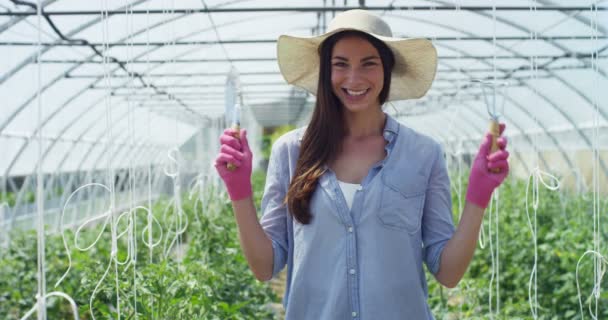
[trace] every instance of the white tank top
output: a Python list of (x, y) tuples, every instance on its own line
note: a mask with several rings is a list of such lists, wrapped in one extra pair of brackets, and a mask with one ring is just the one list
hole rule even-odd
[(349, 210), (351, 209), (354, 198), (356, 191), (360, 189), (361, 185), (359, 184), (354, 184), (343, 182), (339, 180), (338, 181), (339, 185), (346, 201), (348, 206)]

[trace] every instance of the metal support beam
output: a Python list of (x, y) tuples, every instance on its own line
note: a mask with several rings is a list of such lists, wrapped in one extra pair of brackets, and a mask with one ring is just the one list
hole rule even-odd
[[(219, 58), (197, 59), (173, 59), (169, 58), (165, 59), (133, 60), (125, 61), (127, 60), (117, 60), (114, 62), (123, 64), (128, 66), (130, 64), (144, 64), (177, 63), (218, 63), (241, 62), (276, 62), (276, 57), (249, 57), (247, 58)], [(85, 59), (87, 60), (65, 59), (44, 59), (39, 62), (43, 64), (103, 64), (103, 60), (93, 60)]]
[[(219, 58), (197, 59), (168, 59), (140, 60), (118, 61), (126, 65), (133, 64), (187, 63), (218, 63), (241, 62), (276, 62), (276, 57), (251, 57), (247, 58)], [(438, 56), (438, 60), (490, 60), (494, 59), (499, 60), (529, 60), (529, 57), (517, 55), (509, 56), (476, 55), (456, 56)], [(536, 59), (543, 59), (554, 60), (575, 58), (576, 59), (589, 59), (593, 57), (597, 59), (603, 59), (608, 58), (608, 55), (601, 55), (595, 56), (595, 52), (589, 53), (582, 53), (568, 52), (561, 55), (535, 55)], [(103, 64), (103, 60), (86, 60), (64, 59), (46, 59), (39, 62), (45, 64)], [(598, 51), (602, 52), (608, 49), (607, 45)]]
[[(2, 33), (13, 26), (19, 23), (23, 20), (27, 18), (29, 16), (17, 16), (19, 17), (14, 17), (12, 18), (8, 21), (0, 25), (0, 34)], [(46, 7), (51, 4), (59, 0), (44, 0), (46, 1), (42, 1), (42, 8)], [(31, 10), (34, 15), (38, 14), (37, 13), (37, 9), (32, 8), (28, 9)]]
[[(195, 8), (181, 9), (117, 10), (112, 10), (104, 11), (104, 13), (110, 16), (117, 15), (142, 15), (151, 14), (155, 15), (180, 14), (221, 13), (268, 12), (338, 12), (355, 9), (361, 9), (361, 6), (331, 7), (283, 7), (252, 7), (230, 8)], [(497, 11), (530, 11), (530, 6), (508, 6), (502, 7), (482, 6), (436, 6), (365, 6), (364, 9), (370, 11), (402, 11), (417, 12), (440, 11), (491, 11), (494, 9)], [(101, 11), (87, 11), (83, 10), (63, 11), (45, 11), (45, 15), (52, 16), (77, 16), (90, 15), (99, 16)], [(590, 6), (539, 6), (534, 10), (539, 11), (586, 11), (590, 10)], [(6, 12), (0, 12), (0, 16), (33, 16), (37, 14), (31, 11), (23, 12), (8, 11)], [(607, 11), (608, 7), (600, 6), (596, 6), (597, 11)]]
[[(195, 72), (189, 73), (174, 73), (152, 74), (145, 74), (144, 77), (149, 78), (166, 78), (175, 77), (179, 78), (184, 77), (184, 78), (197, 77), (226, 77), (226, 72)], [(553, 67), (547, 66), (545, 67), (539, 66), (537, 70), (540, 71), (549, 70), (553, 71), (568, 70), (579, 70), (590, 69), (589, 67), (585, 67), (580, 65), (563, 66)], [(66, 75), (65, 78), (76, 79), (94, 79), (103, 78), (104, 74), (75, 74), (73, 75)], [(239, 76), (257, 76), (282, 75), (279, 71), (271, 72), (264, 72), (240, 72)], [(466, 68), (467, 72), (494, 72), (494, 69), (490, 68)], [(455, 73), (462, 73), (458, 70), (439, 68), (436, 74)], [(132, 78), (130, 75), (114, 74), (109, 77), (115, 79)], [(497, 68), (496, 71), (503, 73), (512, 72), (514, 69), (509, 69)], [(516, 70), (516, 72), (528, 71), (530, 70)]]
[[(91, 45), (102, 47), (127, 47), (150, 46), (192, 46), (207, 45), (230, 44), (252, 44), (256, 45), (263, 44), (275, 44), (278, 39), (249, 39), (245, 40), (232, 40), (210, 41), (186, 41), (164, 42), (114, 42), (110, 43), (94, 42), (87, 44), (81, 43), (59, 42), (46, 42), (40, 43), (29, 41), (6, 41), (0, 42), (0, 46), (32, 46), (71, 47), (86, 47)], [(539, 36), (533, 39), (528, 36), (497, 36), (495, 41), (550, 41), (573, 40), (590, 41), (590, 36)], [(493, 41), (494, 37), (472, 36), (466, 37), (440, 36), (429, 38), (434, 41)], [(608, 39), (608, 36), (601, 35), (596, 38), (600, 40)], [(406, 38), (406, 35), (396, 35), (396, 37), (402, 37)]]
[[(157, 88), (196, 88), (221, 87), (225, 87), (225, 83), (212, 83), (210, 84), (186, 84), (160, 85), (156, 85)], [(135, 89), (140, 90), (148, 88), (144, 86), (130, 85), (125, 85), (121, 86), (114, 86), (110, 87), (106, 86), (92, 86), (88, 89), (103, 90), (110, 90), (114, 91), (124, 89)], [(288, 86), (286, 82), (282, 81), (277, 81), (275, 82), (267, 82), (245, 83), (242, 84), (243, 87), (262, 86), (270, 86), (277, 85)]]
[[(156, 78), (179, 77), (221, 77), (225, 79), (227, 75), (227, 72), (206, 72), (184, 73), (172, 73), (168, 73), (156, 74), (145, 74), (145, 78)], [(282, 74), (278, 71), (261, 71), (259, 72), (240, 72), (238, 76), (257, 76), (278, 75)], [(66, 75), (65, 78), (76, 79), (85, 79), (90, 78), (97, 79), (105, 77), (103, 74), (76, 74), (74, 75)], [(119, 74), (113, 74), (108, 77), (115, 79), (122, 78), (132, 78), (132, 76)]]
[[(41, 56), (52, 48), (50, 47), (41, 47), (38, 51), (34, 52), (28, 56), (24, 58), (21, 62), (15, 64), (14, 67), (4, 74), (0, 75), (0, 85), (2, 84), (22, 69), (31, 63), (35, 63), (40, 55)], [(101, 17), (97, 17), (79, 26), (73, 30), (64, 35), (69, 38), (92, 26), (101, 21)], [(129, 5), (133, 6), (149, 0), (137, 0)], [(21, 19), (21, 17), (17, 17), (10, 20), (12, 21)], [(126, 7), (120, 7), (119, 10), (124, 10)], [(38, 13), (33, 10), (34, 16)], [(155, 26), (150, 26), (151, 28)]]
[[(88, 144), (98, 144), (105, 143), (105, 140), (97, 140), (82, 138), (81, 139), (75, 138), (65, 137), (60, 134), (58, 136), (53, 136), (43, 135), (42, 138), (43, 141), (49, 141), (54, 144), (56, 142), (66, 142)], [(0, 132), (0, 137), (19, 139), (26, 141), (38, 140), (37, 139), (33, 139), (29, 133), (21, 133), (5, 131), (6, 132)], [(126, 144), (125, 141), (114, 145), (122, 145)], [(159, 145), (145, 144), (148, 146), (161, 146)], [(85, 113), (89, 110), (84, 109)], [(176, 104), (174, 107), (178, 107)], [(43, 154), (46, 155), (46, 153)]]
[[(160, 98), (169, 98), (164, 94), (158, 94), (136, 93), (128, 94), (130, 93), (115, 93), (111, 96), (118, 97), (128, 97), (130, 101), (135, 101), (139, 100), (150, 101), (150, 100), (157, 101), (166, 101), (171, 99), (157, 99)], [(226, 96), (224, 91), (210, 91), (198, 92), (186, 91), (184, 92), (171, 92), (172, 95), (180, 95), (184, 97), (183, 100), (186, 101), (195, 98), (222, 97)], [(284, 89), (280, 90), (271, 90), (249, 91), (243, 92), (244, 95), (259, 95), (290, 94), (290, 91)]]

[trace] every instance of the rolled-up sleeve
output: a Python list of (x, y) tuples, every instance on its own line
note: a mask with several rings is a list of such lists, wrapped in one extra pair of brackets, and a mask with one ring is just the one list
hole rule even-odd
[(286, 263), (288, 248), (287, 225), (287, 209), (284, 201), (288, 186), (289, 172), (284, 164), (288, 159), (285, 145), (280, 139), (272, 147), (268, 168), (265, 188), (261, 205), (261, 209), (263, 214), (260, 221), (261, 226), (272, 241), (273, 253), (273, 277), (282, 270)]
[(424, 259), (428, 269), (431, 273), (435, 274), (439, 271), (441, 254), (446, 244), (451, 238), (454, 232), (454, 226), (452, 216), (452, 206), (450, 188), (450, 182), (441, 146), (437, 143), (436, 147), (435, 158), (431, 171), (428, 187), (426, 191), (426, 197), (423, 214), (422, 229), (422, 237), (424, 248)]

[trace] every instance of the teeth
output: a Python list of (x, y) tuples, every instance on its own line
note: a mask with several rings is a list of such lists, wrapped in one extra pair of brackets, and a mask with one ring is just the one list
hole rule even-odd
[(366, 93), (367, 89), (358, 91), (355, 91), (347, 89), (346, 90), (349, 95), (358, 96), (363, 94)]

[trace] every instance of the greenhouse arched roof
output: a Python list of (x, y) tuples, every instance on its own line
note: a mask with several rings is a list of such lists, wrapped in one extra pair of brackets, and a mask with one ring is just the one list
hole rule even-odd
[[(0, 20), (0, 92), (4, 102), (0, 116), (0, 134), (4, 155), (0, 161), (0, 169), (4, 177), (33, 173), (37, 163), (35, 135), (42, 128), (46, 156), (42, 170), (49, 172), (80, 170), (95, 167), (107, 146), (103, 143), (109, 129), (113, 134), (117, 164), (137, 154), (132, 162), (157, 156), (173, 145), (182, 145), (196, 132), (224, 115), (226, 75), (232, 67), (238, 70), (245, 103), (261, 126), (301, 122), (310, 112), (312, 97), (286, 84), (279, 72), (276, 60), (276, 39), (280, 34), (311, 35), (322, 33), (334, 13), (362, 5), (385, 18), (398, 36), (427, 38), (433, 41), (439, 53), (438, 71), (432, 88), (422, 100), (395, 102), (386, 109), (408, 125), (445, 143), (449, 147), (461, 146), (466, 153), (475, 149), (476, 141), (487, 125), (483, 88), (472, 80), (504, 82), (504, 113), (517, 152), (542, 147), (556, 152), (559, 166), (574, 167), (578, 164), (572, 150), (592, 147), (592, 127), (595, 120), (604, 128), (608, 115), (606, 65), (606, 8), (593, 1), (394, 1), (292, 1), (285, 3), (262, 1), (104, 1), (46, 0), (44, 4), (44, 18), (38, 35), (36, 9), (24, 1), (2, 1)], [(40, 54), (41, 89), (44, 113), (40, 123), (35, 120), (37, 90), (38, 58)], [(557, 165), (541, 155), (541, 161), (548, 166)], [(138, 147), (133, 149), (129, 139), (134, 139)], [(604, 134), (600, 144), (607, 145)], [(602, 169), (608, 168), (603, 158)], [(593, 119), (596, 109), (599, 119)]]

